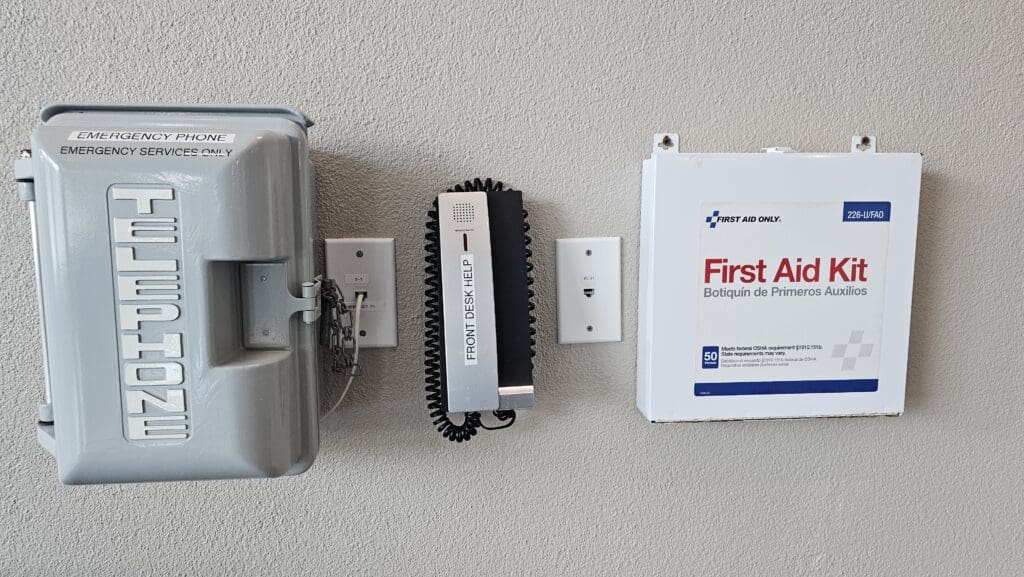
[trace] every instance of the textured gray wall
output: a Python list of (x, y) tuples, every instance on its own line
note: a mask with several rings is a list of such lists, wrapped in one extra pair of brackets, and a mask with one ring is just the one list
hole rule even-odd
[[(319, 220), (325, 236), (395, 236), (399, 246), (400, 349), (368, 352), (368, 370), (340, 411), (322, 424), (323, 449), (309, 474), (280, 480), (64, 488), (56, 482), (54, 461), (35, 443), (33, 429), (41, 375), (26, 211), (16, 202), (8, 161), (0, 235), (4, 435), (0, 439), (0, 574), (435, 574), (1020, 575), (1024, 570), (1024, 445), (1021, 332), (1022, 166), (1024, 29), (1021, 3), (864, 1), (740, 3), (647, 1), (588, 2), (275, 2), (263, 1), (185, 3), (6, 2), (0, 5), (0, 152), (9, 160), (26, 143), (42, 104), (58, 100), (280, 103), (303, 109), (319, 123), (311, 132), (320, 193)], [(807, 151), (844, 151), (851, 133), (877, 133), (884, 151), (919, 151), (926, 154), (906, 413), (901, 417), (652, 426), (634, 408), (635, 311), (640, 167), (652, 132), (677, 129), (687, 150), (746, 151), (779, 144)], [(421, 236), (428, 199), (455, 180), (472, 175), (495, 175), (527, 192), (535, 234), (539, 311), (538, 406), (509, 431), (483, 435), (467, 446), (447, 444), (428, 426), (421, 389)], [(571, 348), (557, 345), (552, 262), (555, 237), (624, 236), (624, 342)]]

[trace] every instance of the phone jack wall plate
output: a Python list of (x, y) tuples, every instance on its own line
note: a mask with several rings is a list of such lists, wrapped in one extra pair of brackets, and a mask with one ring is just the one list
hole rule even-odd
[(343, 238), (345, 239), (325, 239), (326, 271), (328, 277), (334, 279), (342, 293), (345, 303), (351, 306), (355, 303), (357, 292), (365, 292), (361, 313), (360, 348), (392, 348), (398, 346), (397, 329), (396, 283), (395, 264), (395, 240), (391, 238)]
[(560, 344), (583, 343), (614, 342), (621, 341), (621, 237), (602, 237), (598, 238), (556, 239), (557, 312)]

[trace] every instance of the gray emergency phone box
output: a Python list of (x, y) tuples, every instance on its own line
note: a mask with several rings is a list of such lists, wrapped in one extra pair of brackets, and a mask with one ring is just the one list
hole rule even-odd
[(39, 441), (56, 456), (59, 478), (67, 484), (280, 476), (301, 473), (310, 467), (318, 450), (317, 321), (319, 314), (319, 281), (313, 277), (313, 183), (305, 130), (312, 124), (300, 113), (284, 108), (255, 107), (56, 105), (44, 109), (30, 148), (15, 165), (20, 194), (32, 211), (47, 388), (40, 410)]

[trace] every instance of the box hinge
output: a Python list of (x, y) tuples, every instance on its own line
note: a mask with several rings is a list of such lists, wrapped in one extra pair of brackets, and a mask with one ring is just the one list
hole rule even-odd
[(22, 149), (15, 161), (14, 166), (15, 179), (17, 184), (19, 199), (24, 202), (31, 202), (35, 200), (34, 179), (34, 173), (32, 167), (32, 154), (30, 149)]
[(37, 426), (37, 442), (52, 455), (56, 457), (57, 453), (55, 433), (55, 429), (53, 423), (48, 423), (40, 422)]
[(303, 316), (303, 322), (307, 324), (313, 324), (318, 320), (321, 314), (321, 286), (322, 276), (316, 276), (313, 281), (304, 282), (302, 286), (302, 299), (304, 302), (302, 310)]

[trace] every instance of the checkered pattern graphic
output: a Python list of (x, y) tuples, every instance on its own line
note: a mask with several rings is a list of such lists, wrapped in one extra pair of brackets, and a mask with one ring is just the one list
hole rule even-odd
[(717, 222), (717, 218), (721, 212), (717, 210), (714, 210), (711, 216), (706, 217), (706, 223), (708, 223), (710, 228), (712, 229), (716, 228)]
[(832, 358), (842, 359), (841, 371), (850, 371), (854, 370), (858, 359), (871, 357), (875, 346), (873, 343), (863, 343), (864, 330), (852, 330), (847, 344), (835, 344), (832, 353)]

